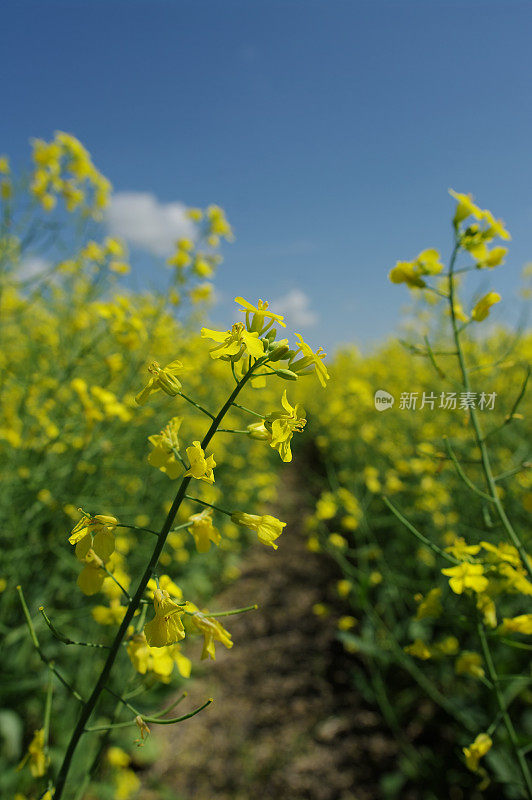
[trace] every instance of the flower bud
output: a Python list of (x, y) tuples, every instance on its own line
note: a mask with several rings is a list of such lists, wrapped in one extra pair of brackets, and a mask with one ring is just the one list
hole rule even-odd
[(289, 369), (285, 369), (281, 368), (276, 370), (276, 374), (280, 377), (286, 380), (295, 381), (297, 380), (298, 376), (296, 373)]
[(264, 420), (260, 422), (252, 423), (247, 426), (247, 429), (251, 438), (259, 440), (268, 440), (270, 437), (265, 425)]
[(287, 344), (280, 342), (269, 354), (269, 360), (273, 362), (278, 361), (285, 358), (288, 352), (289, 352), (289, 348)]

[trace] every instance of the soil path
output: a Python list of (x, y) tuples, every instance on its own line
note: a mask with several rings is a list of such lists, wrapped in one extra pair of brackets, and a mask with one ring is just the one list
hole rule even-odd
[(192, 682), (186, 708), (197, 706), (211, 695), (216, 700), (207, 710), (184, 724), (154, 731), (163, 752), (142, 782), (146, 786), (165, 786), (166, 792), (145, 790), (141, 800), (170, 797), (180, 800), (246, 800), (250, 798), (285, 800), (372, 800), (379, 797), (378, 780), (396, 753), (393, 741), (383, 733), (380, 717), (361, 703), (349, 686), (349, 662), (335, 637), (334, 622), (317, 617), (312, 611), (313, 604), (321, 601), (339, 576), (333, 562), (307, 551), (301, 529), (301, 515), (295, 504), (298, 495), (289, 490), (277, 510), (279, 517), (289, 522), (276, 552), (258, 544), (245, 556), (240, 579), (217, 598), (216, 608), (236, 608), (256, 602), (260, 610), (225, 620), (236, 644), (230, 652), (217, 643), (217, 661), (208, 663), (205, 674)]

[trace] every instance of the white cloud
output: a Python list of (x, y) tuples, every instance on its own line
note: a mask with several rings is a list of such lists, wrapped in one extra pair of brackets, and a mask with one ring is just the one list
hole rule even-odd
[(51, 266), (50, 262), (43, 258), (38, 256), (29, 256), (22, 259), (17, 270), (17, 280), (27, 281), (35, 278), (49, 270)]
[(106, 214), (106, 221), (111, 235), (125, 239), (129, 244), (137, 246), (155, 255), (166, 256), (171, 253), (178, 237), (195, 238), (195, 225), (186, 215), (186, 206), (180, 202), (162, 203), (151, 192), (131, 192), (119, 192), (113, 195)]
[(273, 310), (285, 315), (290, 326), (293, 327), (310, 327), (314, 325), (318, 322), (318, 315), (311, 309), (311, 301), (307, 294), (298, 288), (294, 288), (286, 294), (271, 304)]

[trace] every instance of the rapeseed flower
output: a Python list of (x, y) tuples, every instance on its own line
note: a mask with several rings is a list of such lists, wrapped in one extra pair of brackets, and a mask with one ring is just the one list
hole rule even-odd
[(489, 292), (478, 301), (473, 308), (471, 314), (472, 319), (478, 322), (483, 321), (488, 316), (492, 306), (501, 301), (501, 296), (495, 292)]
[(35, 730), (33, 738), (29, 745), (27, 754), (19, 765), (18, 769), (21, 769), (28, 760), (32, 776), (36, 778), (45, 776), (49, 762), (49, 758), (45, 750), (45, 733), (43, 728)]
[[(297, 350), (294, 356), (289, 360), (289, 369), (295, 373), (301, 372), (303, 370), (314, 367), (318, 379), (322, 387), (326, 388), (327, 382), (330, 378), (323, 360), (327, 355), (320, 346), (316, 352), (305, 342), (300, 334), (296, 333), (295, 335), (299, 342)], [(294, 360), (300, 351), (303, 356), (296, 361)]]
[(480, 733), (469, 747), (464, 747), (463, 751), (465, 758), (467, 768), (474, 772), (478, 771), (479, 761), (492, 747), (492, 739), (487, 733)]
[(443, 608), (441, 602), (441, 598), (442, 590), (438, 587), (430, 590), (426, 596), (418, 595), (415, 599), (419, 604), (416, 613), (416, 619), (437, 618), (442, 615)]
[(302, 431), (306, 423), (304, 408), (298, 403), (294, 408), (287, 399), (287, 393), (285, 389), (281, 401), (285, 413), (281, 412), (272, 412), (264, 419), (264, 426), (270, 435), (270, 446), (278, 451), (283, 462), (290, 462), (292, 459), (292, 455), (290, 443), (294, 433)]
[(482, 663), (482, 658), (479, 653), (464, 651), (460, 655), (455, 662), (455, 672), (459, 675), (466, 674), (479, 679), (484, 677), (485, 673)]
[(168, 592), (161, 589), (156, 589), (154, 593), (154, 606), (155, 614), (154, 618), (145, 625), (144, 632), (147, 643), (150, 647), (163, 647), (174, 644), (185, 637), (185, 633), (181, 617), (185, 610), (172, 601)]
[(231, 515), (231, 519), (236, 525), (241, 525), (256, 531), (259, 541), (276, 549), (279, 546), (274, 542), (282, 533), (286, 523), (282, 522), (270, 515), (262, 515), (262, 516), (250, 514), (243, 512), (235, 512)]
[(251, 332), (247, 331), (243, 323), (235, 323), (229, 331), (221, 332), (206, 328), (201, 328), (201, 337), (215, 340), (213, 341), (220, 343), (209, 350), (212, 359), (221, 358), (225, 360), (238, 361), (246, 352), (251, 356), (255, 358), (261, 358), (264, 354), (264, 346), (256, 331)]
[(148, 462), (153, 466), (158, 468), (172, 479), (177, 478), (181, 471), (181, 464), (176, 456), (179, 452), (179, 441), (178, 434), (182, 421), (181, 417), (176, 416), (171, 419), (160, 434), (149, 436), (148, 439), (153, 448), (148, 457)]
[(192, 445), (186, 448), (186, 452), (190, 467), (184, 474), (185, 478), (189, 476), (206, 482), (211, 484), (215, 481), (213, 470), (216, 465), (213, 455), (206, 457), (204, 451), (201, 446), (199, 441), (194, 441)]
[(209, 551), (211, 542), (218, 546), (221, 540), (221, 536), (218, 530), (214, 526), (212, 522), (212, 509), (205, 509), (204, 511), (190, 516), (189, 521), (191, 524), (189, 530), (195, 540), (196, 548), (199, 553), (204, 553)]
[(466, 562), (462, 562), (461, 564), (441, 570), (442, 574), (448, 576), (451, 589), (457, 594), (462, 594), (466, 589), (470, 589), (476, 592), (482, 592), (488, 587), (488, 580), (484, 575), (484, 567), (480, 564), (473, 564)]
[(511, 618), (504, 618), (502, 623), (498, 630), (502, 633), (519, 633), (527, 635), (532, 635), (532, 613), (524, 614)]
[(198, 611), (192, 615), (192, 623), (204, 634), (204, 640), (201, 660), (208, 658), (215, 660), (215, 641), (222, 643), (226, 648), (230, 649), (233, 645), (230, 633), (214, 618), (203, 614)]
[(147, 401), (151, 394), (159, 390), (163, 391), (170, 396), (174, 396), (178, 395), (181, 389), (181, 384), (177, 377), (178, 374), (183, 371), (184, 367), (182, 363), (176, 359), (163, 368), (156, 362), (152, 362), (148, 369), (152, 376), (144, 388), (135, 396), (135, 401), (138, 405), (142, 405)]
[[(247, 327), (249, 331), (255, 331), (259, 333), (263, 330), (265, 320), (281, 325), (282, 327), (286, 327), (284, 320), (284, 316), (269, 311), (269, 302), (259, 299), (256, 307), (240, 296), (235, 298), (235, 302), (244, 307), (240, 310), (246, 314)], [(254, 315), (249, 323), (249, 314)]]

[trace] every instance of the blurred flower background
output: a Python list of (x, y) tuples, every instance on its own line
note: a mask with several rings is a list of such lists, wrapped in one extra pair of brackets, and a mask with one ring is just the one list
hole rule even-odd
[[(316, 800), (531, 798), (529, 755), (532, 748), (530, 519), (529, 328), (531, 213), (529, 155), (532, 119), (528, 89), (532, 11), (525, 2), (302, 2), (38, 2), (23, 1), (2, 10), (4, 105), (0, 159), (0, 428), (1, 520), (0, 623), (4, 641), (0, 695), (0, 794), (20, 800), (49, 799), (83, 698), (93, 690), (101, 658), (122, 620), (183, 474), (193, 478), (195, 499), (186, 496), (128, 636), (110, 692), (120, 698), (116, 712), (99, 705), (73, 766), (71, 798), (310, 798)], [(205, 427), (249, 366), (269, 352), (267, 372), (250, 380), (210, 448), (202, 449)], [(173, 727), (154, 708), (184, 703), (183, 714), (208, 705), (213, 705)]]

